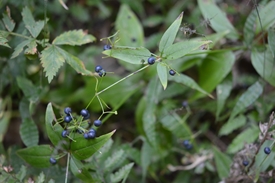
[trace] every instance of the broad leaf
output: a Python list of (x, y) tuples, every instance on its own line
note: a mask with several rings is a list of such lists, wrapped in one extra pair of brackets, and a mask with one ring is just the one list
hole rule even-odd
[(109, 157), (105, 160), (104, 165), (104, 170), (107, 171), (111, 172), (112, 171), (116, 168), (126, 159), (125, 152), (121, 149), (117, 151), (116, 151), (112, 154), (113, 155)]
[(132, 64), (142, 64), (147, 63), (147, 59), (151, 56), (151, 52), (147, 49), (143, 47), (136, 47), (118, 46), (114, 46), (113, 48), (109, 50), (106, 50), (102, 53), (104, 54), (111, 57), (119, 59)]
[(29, 101), (33, 102), (33, 103), (38, 101), (39, 99), (39, 90), (38, 88), (34, 86), (32, 82), (26, 78), (22, 77), (18, 77), (16, 78), (17, 82), (17, 83), (19, 87), (23, 92), (26, 98), (28, 98)]
[(15, 58), (16, 57), (23, 51), (24, 47), (28, 45), (31, 41), (32, 40), (26, 40), (22, 42), (16, 46), (14, 52), (12, 54), (11, 59)]
[(227, 152), (232, 154), (237, 152), (242, 149), (245, 143), (249, 144), (253, 142), (258, 138), (259, 132), (260, 132), (258, 127), (256, 126), (252, 126), (241, 133), (235, 138), (234, 139), (232, 143), (228, 146)]
[(238, 33), (227, 18), (225, 14), (219, 8), (214, 2), (213, 0), (198, 0), (198, 4), (201, 11), (203, 15), (204, 19), (210, 21), (210, 26), (217, 32), (221, 32), (229, 30), (231, 32), (225, 36), (229, 38), (235, 40), (239, 37)]
[(266, 140), (263, 144), (259, 150), (259, 152), (256, 156), (255, 161), (255, 167), (259, 167), (259, 171), (261, 172), (265, 172), (270, 166), (273, 166), (275, 154), (274, 150), (273, 149), (269, 155), (268, 155), (264, 153), (264, 148), (267, 147), (273, 148), (273, 141), (269, 140)]
[(230, 169), (231, 162), (231, 158), (227, 156), (227, 155), (223, 153), (218, 149), (214, 146), (213, 145), (214, 161), (215, 159), (216, 169), (217, 171), (220, 179), (224, 179), (224, 178), (228, 177)]
[(183, 15), (183, 11), (178, 17), (170, 26), (165, 32), (162, 37), (159, 44), (159, 50), (161, 53), (162, 54), (166, 48), (172, 45), (176, 37), (178, 31), (181, 24), (182, 19)]
[(268, 42), (270, 49), (270, 51), (272, 52), (273, 60), (275, 57), (275, 30), (274, 28), (270, 28), (268, 31)]
[(107, 134), (101, 136), (94, 139), (89, 139), (91, 140), (84, 139), (84, 137), (82, 136), (75, 138), (75, 142), (72, 142), (71, 145), (71, 151), (73, 156), (78, 159), (81, 160), (87, 159), (100, 149), (111, 137), (115, 132), (115, 130)]
[(12, 32), (15, 26), (15, 23), (14, 22), (9, 15), (10, 14), (4, 14), (3, 12), (3, 16), (2, 20), (6, 28), (9, 32)]
[(96, 40), (94, 36), (88, 34), (82, 30), (72, 30), (74, 31), (69, 31), (64, 33), (57, 37), (53, 40), (53, 44), (58, 45), (70, 45), (74, 46), (77, 45), (81, 45), (85, 44), (90, 43)]
[(27, 118), (23, 120), (20, 126), (20, 136), (24, 144), (28, 147), (38, 145), (39, 136), (38, 135), (38, 130), (36, 125), (32, 119), (28, 118)]
[(182, 75), (177, 75), (169, 78), (169, 80), (176, 81), (174, 82), (180, 83), (198, 91), (209, 96), (209, 97), (213, 98), (213, 96), (212, 95), (208, 93), (199, 86), (193, 79), (186, 75), (180, 74)]
[(165, 90), (167, 86), (168, 78), (167, 71), (168, 73), (167, 68), (164, 64), (158, 63), (157, 66), (157, 70), (158, 76), (162, 85), (164, 89)]
[(251, 61), (252, 59), (252, 64), (255, 69), (259, 75), (267, 81), (267, 82), (273, 86), (275, 86), (275, 71), (274, 73), (275, 67), (275, 63), (274, 59), (273, 54), (270, 47), (267, 47), (267, 49), (265, 52), (261, 52), (255, 49), (252, 50)]
[(42, 30), (44, 26), (44, 21), (37, 21), (37, 22), (35, 21), (31, 12), (29, 8), (27, 7), (25, 7), (22, 12), (23, 20), (24, 23), (26, 27), (32, 36), (35, 38), (39, 35)]
[[(152, 158), (154, 155), (153, 149), (151, 147), (146, 141), (144, 141), (141, 149), (141, 159), (142, 175), (142, 180), (145, 180), (146, 175), (148, 171), (149, 170), (147, 170), (152, 161)], [(139, 181), (142, 182), (144, 181)]]
[(21, 181), (19, 182), (22, 182), (26, 175), (27, 171), (27, 170), (26, 166), (22, 165), (19, 172), (16, 174), (16, 178), (19, 180)]
[(244, 39), (244, 40), (246, 44), (246, 46), (250, 47), (255, 35), (255, 24), (257, 17), (257, 12), (255, 8), (249, 15), (246, 20), (243, 31)]
[(255, 24), (256, 29), (256, 33), (260, 33), (262, 30), (261, 31), (260, 20), (261, 20), (263, 30), (268, 30), (273, 24), (274, 26), (275, 20), (275, 14), (269, 12), (273, 12), (273, 11), (275, 7), (275, 1), (271, 1), (267, 4), (266, 4), (264, 8), (260, 8), (259, 11), (260, 21), (258, 17), (256, 20), (256, 26)]
[(163, 53), (162, 57), (168, 60), (174, 60), (180, 58), (197, 50), (210, 43), (212, 42), (210, 41), (202, 41), (194, 40), (190, 40), (188, 41), (184, 41), (176, 43), (168, 47), (166, 47)]
[(40, 168), (52, 166), (51, 165), (49, 161), (50, 158), (53, 153), (53, 148), (48, 145), (40, 145), (38, 146), (34, 146), (23, 149), (18, 150), (17, 153), (19, 156), (29, 164), (34, 167)]
[(112, 183), (116, 183), (122, 181), (120, 180), (124, 180), (121, 182), (124, 183), (126, 180), (134, 164), (135, 163), (130, 163), (122, 167), (116, 172), (110, 175), (110, 179)]
[(232, 79), (230, 76), (230, 79), (225, 79), (222, 83), (218, 85), (216, 90), (217, 102), (216, 119), (218, 122), (219, 116), (224, 107), (225, 102), (226, 100), (229, 96), (232, 89)]
[(245, 125), (246, 124), (246, 120), (245, 116), (241, 115), (235, 118), (230, 121), (229, 121), (223, 125), (219, 132), (219, 135), (227, 135), (234, 131), (235, 130)]
[(81, 161), (77, 160), (74, 156), (71, 156), (70, 161), (70, 169), (74, 175), (83, 181), (89, 183), (94, 183), (95, 181), (92, 177), (88, 170), (85, 168)]
[(259, 82), (257, 82), (255, 83), (247, 89), (247, 91), (241, 95), (241, 96), (238, 100), (232, 111), (232, 112), (228, 121), (230, 121), (247, 107), (256, 101), (261, 94), (262, 94), (263, 90), (263, 88)]

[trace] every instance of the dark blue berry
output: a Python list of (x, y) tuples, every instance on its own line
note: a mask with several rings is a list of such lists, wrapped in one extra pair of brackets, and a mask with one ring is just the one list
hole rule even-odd
[(188, 102), (187, 101), (183, 101), (182, 104), (183, 107), (187, 107), (188, 106)]
[(56, 165), (57, 161), (55, 158), (51, 157), (49, 161), (50, 161), (50, 163), (54, 165), (55, 163)]
[(106, 71), (103, 69), (101, 70), (100, 70), (98, 74), (99, 74), (100, 77), (102, 77), (106, 75)]
[(83, 135), (85, 139), (89, 139), (88, 133), (84, 133)]
[(95, 120), (94, 123), (94, 125), (97, 127), (101, 126), (102, 123), (101, 120), (97, 119), (99, 120)]
[(72, 120), (72, 118), (69, 114), (68, 116), (65, 116), (64, 119), (65, 122), (68, 123)]
[(64, 113), (68, 115), (70, 115), (70, 114), (72, 111), (70, 107), (66, 107), (64, 110)]
[(173, 76), (177, 73), (173, 70), (170, 70), (169, 73), (172, 77)]
[(99, 65), (98, 64), (95, 68), (95, 72), (97, 72), (97, 73), (101, 71), (103, 68)]
[(188, 150), (191, 150), (193, 146), (191, 145), (193, 144), (189, 144), (184, 147)]
[(82, 109), (80, 112), (80, 114), (84, 117), (85, 117), (89, 116), (89, 111), (86, 109)]
[(147, 60), (149, 65), (153, 65), (155, 62), (155, 57), (149, 57), (148, 60)]
[(190, 144), (189, 140), (184, 140), (183, 143), (184, 146), (186, 146)]
[(264, 150), (265, 154), (270, 154), (271, 153), (271, 149), (269, 147), (265, 147)]
[(69, 131), (66, 130), (62, 131), (61, 136), (64, 138), (66, 138), (68, 134), (68, 132)]
[(244, 166), (246, 166), (250, 163), (246, 160), (244, 160), (243, 163)]
[(92, 128), (89, 130), (89, 132), (96, 133), (96, 130)]
[(92, 139), (96, 137), (96, 131), (89, 131), (88, 134), (89, 139)]
[(108, 50), (112, 48), (112, 46), (107, 44), (108, 45), (104, 45), (103, 48), (103, 50)]

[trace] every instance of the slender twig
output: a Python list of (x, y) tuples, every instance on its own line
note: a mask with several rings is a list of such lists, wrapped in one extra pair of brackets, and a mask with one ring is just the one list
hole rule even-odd
[(67, 160), (66, 174), (65, 179), (65, 183), (67, 183), (68, 179), (69, 168), (70, 158), (70, 153), (68, 153)]

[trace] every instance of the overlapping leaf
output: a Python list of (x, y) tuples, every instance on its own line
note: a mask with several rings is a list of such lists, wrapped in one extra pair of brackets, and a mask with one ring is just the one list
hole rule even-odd
[(122, 181), (120, 180), (124, 180), (121, 182), (124, 183), (126, 180), (134, 164), (135, 163), (130, 163), (122, 167), (116, 172), (110, 175), (110, 179), (112, 183), (116, 183)]
[(28, 118), (27, 118), (23, 120), (21, 125), (20, 126), (20, 136), (24, 144), (28, 147), (29, 147), (33, 146), (38, 145), (39, 136), (38, 135), (38, 130), (36, 125), (32, 119)]
[(231, 161), (230, 157), (229, 157), (214, 146), (213, 145), (213, 150), (215, 163), (217, 168), (216, 169), (221, 180), (222, 179), (228, 177), (230, 169)]
[(168, 78), (167, 71), (167, 67), (164, 65), (160, 63), (157, 65), (157, 70), (158, 76), (162, 85), (164, 89), (165, 90), (167, 86)]
[(84, 166), (81, 161), (77, 160), (74, 156), (71, 156), (70, 163), (70, 169), (74, 175), (83, 181), (87, 183), (95, 183), (95, 180), (94, 180), (89, 172)]
[(53, 44), (58, 45), (70, 45), (74, 46), (77, 45), (81, 45), (93, 42), (94, 40), (95, 42), (95, 37), (91, 35), (88, 34), (82, 30), (75, 30), (71, 31), (65, 32), (54, 39)]

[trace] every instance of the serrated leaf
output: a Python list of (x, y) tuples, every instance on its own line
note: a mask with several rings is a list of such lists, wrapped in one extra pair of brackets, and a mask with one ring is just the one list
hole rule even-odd
[(226, 100), (229, 96), (232, 89), (232, 82), (231, 80), (233, 79), (229, 78), (231, 79), (225, 79), (222, 83), (218, 85), (216, 90), (217, 102), (216, 118), (218, 121), (219, 116), (221, 112), (224, 107), (225, 102)]
[(3, 14), (5, 13), (2, 14), (3, 16), (2, 20), (6, 28), (9, 32), (12, 32), (15, 26), (15, 23), (14, 22), (8, 14)]
[(275, 58), (275, 29), (274, 28), (270, 28), (268, 31), (268, 42), (270, 49), (270, 50), (272, 53), (273, 58)]
[(76, 138), (75, 137), (75, 142), (72, 142), (71, 145), (71, 151), (73, 156), (78, 159), (81, 160), (87, 159), (100, 149), (111, 137), (115, 132), (115, 130), (107, 134), (101, 136), (94, 139), (89, 140), (85, 139), (84, 138), (83, 136)]
[(121, 149), (117, 151), (116, 151), (112, 154), (113, 155), (109, 157), (105, 160), (104, 165), (104, 169), (105, 171), (109, 171), (111, 172), (113, 170), (125, 160), (125, 158), (126, 158), (124, 153), (126, 153)]
[(14, 52), (12, 54), (11, 59), (15, 58), (16, 57), (23, 51), (24, 47), (28, 45), (31, 41), (32, 40), (26, 40), (22, 42), (16, 46)]
[(45, 119), (46, 131), (49, 138), (53, 145), (57, 146), (59, 142), (63, 140), (61, 134), (63, 130), (62, 126), (61, 125), (57, 123), (58, 124), (53, 125), (53, 121), (57, 122), (56, 121), (56, 118), (53, 110), (52, 105), (50, 102), (47, 106), (46, 110)]
[[(266, 4), (264, 8), (260, 8), (259, 10), (259, 14), (261, 22), (262, 22), (262, 26), (263, 30), (268, 30), (273, 24), (274, 26), (275, 20), (275, 14), (269, 12), (273, 12), (273, 11), (275, 7), (275, 1), (271, 1), (267, 4)], [(256, 34), (261, 32), (262, 31), (261, 28), (259, 18), (256, 19), (256, 24), (255, 26), (256, 30)]]
[(151, 56), (151, 52), (147, 49), (143, 47), (136, 47), (118, 46), (114, 46), (113, 48), (109, 50), (106, 50), (102, 53), (104, 54), (111, 57), (116, 58), (129, 63), (134, 64), (142, 64), (147, 63), (147, 59)]
[(88, 170), (85, 168), (81, 161), (77, 160), (74, 156), (71, 156), (70, 163), (70, 169), (74, 175), (83, 181), (89, 183), (94, 183), (95, 181), (92, 177)]
[(16, 78), (17, 82), (17, 83), (19, 87), (23, 92), (25, 97), (28, 98), (29, 101), (34, 103), (38, 101), (39, 99), (39, 92), (38, 88), (34, 86), (32, 82), (26, 78), (22, 77), (18, 77)]
[(162, 85), (164, 89), (165, 90), (167, 86), (168, 78), (167, 71), (168, 73), (167, 69), (168, 68), (164, 65), (160, 63), (158, 63), (157, 66), (157, 70), (158, 76)]
[(182, 74), (180, 75), (176, 75), (172, 77), (169, 78), (169, 80), (174, 81), (178, 83), (180, 83), (198, 91), (209, 96), (209, 97), (213, 98), (213, 96), (212, 95), (208, 93), (199, 86), (193, 79), (186, 75)]
[[(226, 51), (224, 52), (212, 53), (208, 54), (206, 58), (204, 59), (203, 60), (199, 67), (199, 78), (198, 85), (204, 90), (209, 93), (211, 93), (222, 80), (229, 74), (232, 69), (233, 65), (235, 61), (235, 55), (230, 51)], [(193, 97), (196, 99), (201, 97), (205, 95), (202, 94), (197, 92)]]
[(232, 112), (228, 121), (230, 121), (247, 107), (256, 101), (261, 94), (262, 94), (263, 90), (263, 88), (259, 82), (257, 82), (255, 83), (247, 89), (247, 91), (241, 95), (241, 96), (238, 100), (232, 111)]
[(230, 171), (230, 167), (231, 163), (232, 163), (231, 158), (230, 158), (225, 154), (223, 153), (218, 149), (214, 146), (213, 145), (214, 161), (215, 159), (216, 169), (217, 171), (220, 179), (224, 179), (224, 178), (228, 177)]
[(48, 77), (48, 82), (50, 83), (58, 71), (60, 67), (64, 64), (65, 60), (65, 59), (61, 53), (59, 51), (56, 46), (52, 45), (42, 51), (41, 58), (41, 62), (44, 69), (44, 72), (46, 72), (46, 77)]
[(234, 131), (235, 130), (245, 125), (246, 121), (246, 120), (245, 116), (241, 115), (224, 124), (220, 130), (219, 133), (220, 137), (222, 135), (227, 135)]
[(161, 54), (162, 56), (162, 54), (166, 48), (170, 47), (173, 43), (176, 37), (178, 31), (181, 24), (182, 19), (183, 15), (183, 11), (177, 18), (170, 26), (165, 32), (162, 37), (159, 44), (159, 50)]
[(128, 158), (136, 162), (136, 164), (140, 165), (141, 163), (140, 157), (141, 153), (139, 149), (133, 147), (129, 144), (124, 144), (123, 143), (122, 148), (125, 152), (127, 156), (127, 158)]
[(35, 39), (30, 40), (32, 41), (26, 46), (28, 47), (25, 51), (24, 53), (26, 54), (30, 54), (33, 55), (37, 53), (37, 44)]
[(189, 41), (184, 41), (176, 43), (170, 46), (165, 49), (162, 56), (166, 59), (169, 60), (174, 60), (182, 57), (195, 51), (200, 49), (201, 47), (210, 43), (212, 42), (210, 41), (205, 41), (191, 40)]
[(19, 172), (16, 174), (16, 178), (21, 181), (23, 181), (24, 177), (25, 179), (26, 173), (27, 171), (25, 166), (23, 165), (22, 165)]
[(82, 30), (72, 30), (74, 31), (69, 31), (64, 33), (57, 37), (53, 40), (53, 44), (58, 45), (70, 45), (74, 46), (77, 45), (81, 45), (85, 44), (90, 43), (96, 40), (97, 39), (93, 36), (88, 34)]
[(258, 138), (259, 132), (260, 132), (258, 127), (256, 126), (252, 126), (241, 133), (236, 137), (234, 139), (230, 145), (228, 147), (227, 152), (232, 154), (237, 152), (242, 149), (245, 143), (249, 144), (253, 142)]
[(17, 153), (19, 156), (29, 164), (32, 166), (39, 168), (42, 168), (51, 166), (50, 162), (49, 161), (50, 158), (53, 153), (53, 148), (48, 145), (40, 145), (38, 146), (34, 146), (23, 149), (18, 150)]
[(35, 21), (31, 12), (29, 8), (28, 7), (24, 7), (22, 13), (23, 21), (25, 25), (25, 26), (32, 36), (35, 38), (39, 35), (42, 30), (44, 26), (44, 21), (37, 21), (37, 22)]
[(210, 26), (217, 32), (221, 32), (229, 30), (231, 32), (225, 36), (229, 38), (235, 40), (239, 37), (238, 33), (227, 18), (226, 16), (215, 3), (213, 0), (206, 0), (208, 1), (202, 0), (198, 0), (198, 4), (203, 16), (205, 20), (209, 20), (210, 22)]
[(6, 38), (2, 37), (1, 36), (0, 34), (0, 45), (10, 48), (11, 48), (8, 44), (8, 40)]
[(268, 48), (267, 46), (267, 50), (263, 52), (261, 52), (255, 49), (252, 50), (251, 58), (253, 67), (254, 67), (258, 74), (263, 78), (270, 84), (273, 86), (275, 86), (275, 71), (274, 73), (275, 67), (275, 61), (272, 53), (269, 46)]
[(20, 126), (20, 136), (24, 144), (28, 147), (29, 147), (33, 146), (38, 145), (39, 136), (38, 135), (38, 130), (36, 125), (32, 119), (28, 118), (24, 119), (23, 118), (22, 124)]
[(134, 164), (135, 163), (130, 163), (122, 167), (116, 172), (110, 175), (110, 179), (112, 183), (116, 183), (122, 181), (120, 180), (124, 180), (121, 182), (124, 183), (126, 180)]
[(37, 182), (38, 183), (44, 183), (45, 179), (45, 176), (43, 172), (41, 172), (38, 177)]

